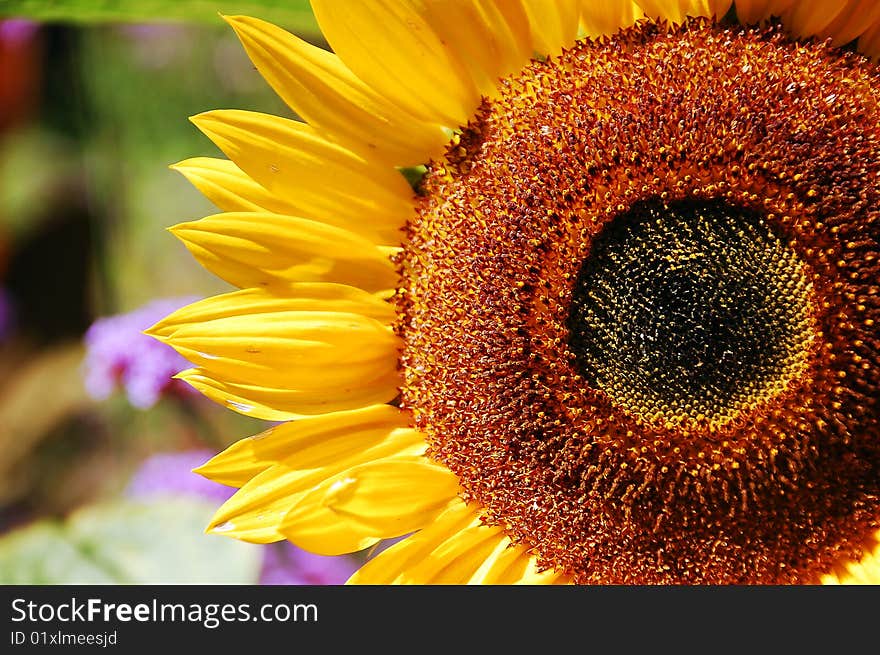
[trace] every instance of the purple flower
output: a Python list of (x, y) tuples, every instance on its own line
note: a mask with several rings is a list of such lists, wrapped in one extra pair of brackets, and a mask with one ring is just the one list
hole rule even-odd
[(349, 556), (322, 556), (307, 552), (286, 541), (265, 545), (265, 554), (259, 583), (263, 585), (342, 585), (357, 569), (359, 565)]
[(38, 30), (38, 23), (26, 19), (12, 18), (13, 19), (0, 20), (0, 42), (13, 46), (17, 46), (29, 40)]
[(13, 331), (15, 319), (14, 307), (10, 296), (4, 289), (0, 288), (0, 343)]
[[(180, 452), (154, 454), (144, 461), (129, 483), (126, 494), (135, 498), (147, 498), (167, 494), (181, 495), (205, 499), (217, 502), (225, 502), (236, 490), (211, 481), (191, 472), (212, 456), (212, 452), (205, 450), (193, 450)], [(287, 542), (266, 544), (254, 544), (264, 552), (259, 583), (265, 585), (332, 585), (343, 584), (358, 568), (357, 562), (349, 556), (322, 556), (307, 552)]]
[(192, 392), (191, 387), (179, 381), (171, 379), (173, 375), (190, 366), (188, 362), (171, 348), (141, 333), (146, 329), (173, 311), (196, 300), (192, 297), (155, 300), (132, 312), (97, 319), (85, 334), (86, 355), (84, 364), (86, 390), (95, 398), (101, 400), (107, 398), (120, 384), (125, 390), (130, 403), (137, 408), (145, 409), (154, 405), (164, 392)]
[(235, 489), (209, 480), (191, 471), (212, 457), (213, 453), (207, 450), (186, 451), (154, 454), (144, 461), (131, 479), (127, 488), (127, 495), (136, 498), (146, 498), (154, 495), (169, 494), (201, 498), (219, 503), (225, 502), (234, 493)]

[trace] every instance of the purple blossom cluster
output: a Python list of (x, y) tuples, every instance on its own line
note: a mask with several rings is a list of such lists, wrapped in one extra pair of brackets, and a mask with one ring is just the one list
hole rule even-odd
[(171, 378), (191, 365), (170, 347), (141, 333), (146, 329), (175, 310), (198, 299), (191, 297), (156, 299), (132, 312), (97, 319), (90, 327), (85, 336), (86, 354), (84, 364), (85, 386), (90, 395), (99, 400), (107, 399), (119, 386), (124, 389), (131, 404), (136, 408), (145, 409), (152, 407), (164, 393), (173, 392), (190, 393), (193, 389), (184, 383)]
[(14, 328), (15, 318), (14, 308), (11, 297), (4, 289), (0, 288), (0, 342), (7, 338), (12, 332)]
[(234, 493), (236, 489), (211, 481), (191, 471), (212, 457), (214, 453), (206, 449), (198, 449), (179, 452), (156, 453), (143, 461), (130, 480), (127, 489), (127, 495), (137, 498), (146, 498), (154, 495), (165, 494), (205, 499), (219, 504), (224, 502)]
[(11, 46), (16, 46), (25, 42), (33, 36), (38, 31), (38, 23), (29, 20), (14, 18), (0, 21), (0, 41)]
[[(155, 454), (145, 460), (130, 481), (127, 492), (130, 497), (141, 498), (167, 494), (200, 498), (220, 503), (226, 500), (234, 493), (235, 489), (213, 482), (193, 473), (192, 469), (202, 464), (213, 454), (206, 450), (192, 450), (181, 452)], [(332, 585), (343, 584), (358, 567), (353, 558), (345, 556), (328, 557), (309, 553), (287, 542), (253, 545), (263, 550), (263, 556), (259, 584), (268, 585)]]
[(259, 585), (342, 585), (355, 572), (358, 567), (352, 558), (347, 556), (324, 556), (306, 552), (287, 541), (263, 545), (264, 553)]

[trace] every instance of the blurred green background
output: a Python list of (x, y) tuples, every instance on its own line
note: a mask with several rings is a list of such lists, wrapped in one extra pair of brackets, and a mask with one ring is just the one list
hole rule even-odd
[(151, 504), (127, 499), (125, 491), (134, 473), (152, 454), (200, 449), (214, 451), (267, 426), (199, 398), (163, 398), (148, 411), (131, 406), (122, 390), (101, 401), (90, 397), (83, 384), (83, 335), (96, 318), (132, 311), (155, 297), (208, 296), (229, 288), (203, 270), (164, 228), (218, 211), (168, 165), (191, 156), (220, 156), (219, 151), (188, 122), (188, 116), (215, 108), (241, 108), (292, 116), (252, 67), (237, 39), (217, 13), (249, 13), (272, 20), (313, 42), (322, 44), (307, 2), (260, 0), (239, 2), (0, 0), (0, 285), (13, 309), (14, 321), (0, 341), (0, 582), (254, 582), (260, 547), (201, 533), (217, 503), (167, 498)]

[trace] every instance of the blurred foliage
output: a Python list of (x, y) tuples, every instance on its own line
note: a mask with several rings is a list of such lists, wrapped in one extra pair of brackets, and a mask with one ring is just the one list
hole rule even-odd
[[(82, 99), (78, 114), (83, 122), (85, 148), (81, 151), (89, 172), (92, 195), (100, 198), (113, 215), (99, 225), (99, 262), (105, 266), (104, 275), (112, 273), (116, 281), (105, 290), (106, 311), (129, 310), (156, 296), (197, 294), (207, 289), (212, 293), (228, 289), (194, 263), (187, 250), (161, 228), (218, 211), (167, 165), (197, 154), (220, 155), (220, 151), (187, 120), (189, 116), (215, 108), (244, 108), (291, 116), (291, 112), (269, 89), (253, 68), (231, 30), (224, 24), (214, 27), (162, 25), (90, 29), (79, 50), (79, 66), (81, 71), (100, 71), (96, 74), (80, 75), (80, 86), (73, 91)], [(179, 272), (186, 270), (188, 286), (184, 287)]]
[[(14, 376), (9, 370), (0, 409), (0, 420), (4, 433), (0, 450), (0, 504), (13, 498), (23, 489), (29, 486), (22, 475), (29, 470), (21, 465), (35, 449), (38, 442), (55, 426), (72, 413), (95, 404), (83, 390), (78, 369), (83, 350), (79, 343), (74, 342), (48, 349), (36, 356), (26, 358)], [(12, 356), (8, 356), (0, 361), (12, 367)], [(35, 402), (39, 402), (40, 411), (34, 411)], [(47, 389), (53, 390), (49, 395), (42, 392)]]
[[(0, 581), (188, 581), (235, 582), (254, 575), (251, 551), (238, 542), (201, 534), (213, 507), (166, 503), (156, 507), (117, 501), (134, 471), (150, 454), (203, 447), (218, 451), (236, 439), (261, 431), (266, 425), (199, 398), (165, 398), (147, 412), (133, 408), (120, 393), (101, 403), (87, 396), (82, 381), (82, 333), (95, 318), (131, 310), (158, 296), (213, 295), (230, 287), (205, 272), (164, 228), (218, 211), (168, 165), (192, 156), (221, 154), (186, 118), (214, 108), (242, 108), (293, 116), (258, 75), (232, 32), (216, 11), (247, 12), (277, 21), (311, 39), (307, 2), (177, 2), (0, 0), (0, 14), (44, 18), (12, 42), (0, 40), (0, 285), (12, 298), (17, 319), (14, 334), (0, 339), (0, 529)], [(193, 22), (158, 21), (158, 17), (197, 19)], [(91, 26), (81, 22), (97, 17), (103, 22)]]
[(201, 529), (216, 508), (204, 501), (168, 497), (156, 502), (122, 500), (97, 504), (78, 511), (63, 522), (43, 521), (15, 531), (0, 539), (0, 584), (251, 584), (257, 581), (262, 561), (262, 552), (258, 547), (233, 540), (206, 536)]
[(318, 34), (319, 30), (311, 10), (308, 0), (3, 0), (0, 4), (0, 17), (23, 17), (47, 21), (102, 22), (106, 21), (121, 22), (167, 21), (171, 20), (205, 22), (215, 22), (219, 14), (242, 14), (258, 16), (304, 35)]

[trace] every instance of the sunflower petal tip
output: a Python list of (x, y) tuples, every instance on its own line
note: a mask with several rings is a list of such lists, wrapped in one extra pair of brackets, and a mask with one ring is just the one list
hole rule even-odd
[(235, 527), (229, 520), (220, 520), (215, 518), (210, 522), (205, 530), (205, 534), (229, 536), (234, 536), (227, 534), (235, 529)]
[(234, 30), (238, 33), (245, 30), (252, 29), (258, 29), (262, 26), (271, 26), (271, 24), (257, 17), (243, 14), (236, 14), (238, 15), (224, 16), (224, 20), (233, 27)]
[(188, 120), (198, 128), (199, 130), (204, 131), (205, 127), (211, 120), (211, 116), (216, 113), (217, 110), (210, 110), (189, 116)]
[(244, 27), (246, 23), (258, 20), (250, 16), (238, 14), (234, 15), (223, 15), (223, 19), (235, 29)]
[(166, 343), (174, 331), (173, 322), (169, 322), (170, 315), (165, 317), (143, 330), (142, 334), (153, 338)]
[(207, 535), (221, 535), (221, 536), (231, 528), (231, 524), (212, 518), (211, 520), (204, 529), (203, 533)]
[(182, 234), (185, 230), (185, 223), (180, 223), (165, 228), (167, 231), (179, 239), (185, 241), (184, 236), (183, 238)]
[[(185, 369), (171, 376), (171, 379), (179, 380), (187, 384), (197, 391), (203, 392), (205, 388), (204, 385), (199, 383), (199, 378), (202, 374), (202, 371), (198, 368), (194, 367), (192, 368)], [(200, 468), (204, 468), (208, 463), (202, 465)]]
[[(198, 475), (207, 479), (212, 479), (206, 473), (210, 470), (210, 460), (190, 469), (192, 473)], [(174, 378), (178, 378), (179, 374), (174, 376)]]

